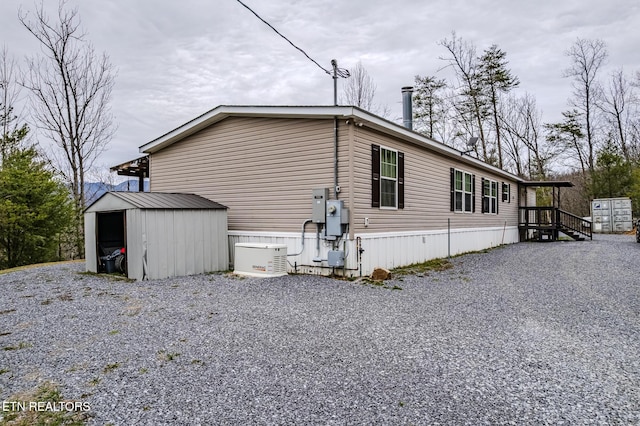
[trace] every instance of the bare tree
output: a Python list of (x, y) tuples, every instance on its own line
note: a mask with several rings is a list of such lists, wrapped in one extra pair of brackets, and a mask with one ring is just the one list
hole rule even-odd
[(596, 106), (601, 97), (602, 91), (597, 79), (598, 73), (605, 62), (608, 55), (604, 41), (600, 40), (578, 39), (565, 53), (570, 59), (572, 63), (570, 67), (564, 71), (564, 76), (573, 78), (573, 96), (570, 100), (570, 104), (578, 110), (584, 120), (584, 130), (586, 146), (586, 161), (589, 171), (593, 172), (595, 164), (595, 155), (597, 148), (595, 131), (596, 113)]
[(18, 123), (23, 121), (21, 115), (14, 110), (19, 100), (21, 87), (17, 83), (19, 71), (15, 59), (10, 55), (6, 45), (0, 49), (0, 155), (0, 159), (4, 159), (8, 151), (13, 148), (26, 137), (28, 130), (26, 123), (19, 127)]
[(33, 16), (20, 10), (19, 15), (20, 22), (40, 43), (42, 56), (27, 59), (28, 71), (23, 84), (32, 93), (32, 113), (42, 134), (57, 144), (59, 151), (53, 154), (52, 163), (69, 182), (74, 197), (77, 223), (77, 256), (83, 256), (83, 238), (82, 213), (85, 203), (84, 184), (86, 171), (91, 168), (93, 162), (105, 148), (115, 130), (109, 103), (114, 82), (114, 71), (107, 54), (97, 55), (81, 30), (77, 9), (67, 9), (65, 0), (59, 0), (57, 20), (51, 20), (45, 12), (43, 2), (38, 5)]
[(630, 161), (632, 156), (631, 149), (629, 145), (630, 133), (634, 130), (632, 122), (636, 115), (638, 99), (635, 94), (633, 88), (625, 76), (622, 69), (618, 69), (612, 73), (609, 86), (605, 89), (600, 107), (607, 117), (611, 128), (610, 131), (622, 153), (626, 161)]
[(377, 87), (373, 80), (364, 67), (360, 60), (350, 71), (350, 76), (346, 81), (343, 87), (343, 93), (341, 97), (341, 103), (344, 104), (356, 106), (375, 114), (385, 117), (389, 116), (389, 111), (388, 107), (379, 105), (374, 102)]
[(370, 112), (375, 103), (373, 103), (377, 87), (360, 61), (350, 71), (351, 76), (346, 81), (343, 87), (343, 103), (359, 107)]
[(535, 98), (528, 93), (521, 97), (509, 96), (502, 103), (499, 111), (500, 125), (504, 132), (505, 151), (507, 159), (512, 163), (516, 173), (520, 176), (526, 176), (530, 178), (543, 180), (549, 176), (552, 162), (565, 148), (559, 145), (549, 144), (542, 134), (541, 113), (537, 107)]
[(524, 177), (531, 177), (531, 172), (527, 173), (528, 160), (530, 152), (524, 140), (529, 133), (528, 128), (529, 122), (523, 114), (520, 105), (521, 100), (513, 96), (509, 96), (500, 105), (500, 111), (499, 115), (500, 121), (500, 126), (503, 130), (503, 145), (505, 156), (504, 161), (506, 165), (510, 165), (512, 170), (519, 176)]
[(457, 91), (460, 99), (455, 106), (458, 113), (458, 121), (467, 123), (461, 127), (467, 128), (469, 133), (467, 136), (479, 136), (482, 150), (482, 157), (485, 162), (491, 162), (492, 154), (489, 149), (483, 122), (488, 117), (487, 100), (482, 88), (479, 70), (479, 65), (475, 47), (472, 43), (464, 41), (453, 32), (451, 40), (446, 38), (437, 43), (449, 51), (448, 56), (439, 58), (447, 62), (454, 70), (458, 83)]

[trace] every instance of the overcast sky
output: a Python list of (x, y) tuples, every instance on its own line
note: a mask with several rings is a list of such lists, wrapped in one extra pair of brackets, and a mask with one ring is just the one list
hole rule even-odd
[[(630, 75), (640, 69), (640, 2), (636, 0), (511, 0), (428, 0), (353, 0), (347, 1), (311, 0), (243, 0), (247, 4), (327, 69), (334, 57), (340, 66), (349, 69), (360, 60), (377, 85), (376, 102), (391, 108), (390, 119), (401, 122), (401, 87), (413, 84), (415, 75), (445, 75), (441, 58), (447, 52), (437, 43), (455, 31), (462, 39), (475, 43), (478, 53), (495, 43), (505, 52), (512, 72), (522, 81), (519, 91), (534, 94), (545, 122), (559, 121), (571, 91), (570, 81), (561, 75), (570, 62), (564, 53), (577, 38), (603, 39), (610, 55), (603, 77), (620, 66)], [(69, 0), (69, 6), (78, 8), (83, 27), (97, 51), (105, 51), (118, 71), (112, 103), (118, 129), (108, 150), (100, 161), (105, 168), (139, 156), (138, 147), (218, 105), (330, 105), (333, 101), (333, 80), (234, 0), (97, 0), (91, 1)], [(25, 0), (0, 0), (0, 40), (18, 60), (38, 52), (36, 41), (20, 24), (17, 18), (19, 7), (28, 12), (34, 10), (34, 2)], [(57, 1), (46, 0), (47, 5), (55, 15)]]

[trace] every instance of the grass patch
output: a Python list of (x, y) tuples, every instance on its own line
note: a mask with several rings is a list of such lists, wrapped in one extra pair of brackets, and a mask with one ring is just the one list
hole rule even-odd
[(117, 362), (111, 364), (107, 364), (103, 370), (104, 373), (107, 373), (119, 368), (120, 364)]
[(0, 275), (4, 274), (9, 273), (27, 270), (40, 267), (53, 265), (77, 263), (84, 262), (84, 259), (80, 259), (76, 260), (56, 262), (51, 262), (27, 265), (6, 269), (0, 271)]
[(368, 285), (374, 288), (381, 288), (391, 290), (402, 290), (402, 288), (396, 285), (391, 286), (386, 284), (385, 281), (379, 280), (374, 280), (369, 277), (364, 277), (359, 281), (363, 284)]
[[(32, 391), (16, 395), (8, 398), (3, 405), (3, 415), (0, 419), (0, 426), (23, 426), (40, 425), (73, 426), (86, 425), (89, 416), (87, 412), (90, 408), (89, 404), (76, 401), (64, 400), (58, 388), (48, 381)], [(11, 402), (7, 407), (6, 402)]]
[(440, 258), (436, 259), (433, 259), (425, 262), (413, 264), (406, 266), (396, 268), (391, 271), (392, 275), (415, 275), (424, 274), (433, 271), (442, 271), (453, 268), (453, 264), (449, 260), (445, 258)]
[(24, 342), (20, 342), (17, 346), (9, 346), (3, 347), (3, 350), (7, 351), (18, 350), (27, 348), (32, 347), (32, 344)]
[(164, 350), (159, 350), (158, 353), (159, 359), (167, 361), (172, 361), (176, 359), (182, 354), (179, 353), (167, 352)]
[(5, 368), (1, 368), (3, 369), (0, 369), (0, 375), (10, 372), (10, 370)]

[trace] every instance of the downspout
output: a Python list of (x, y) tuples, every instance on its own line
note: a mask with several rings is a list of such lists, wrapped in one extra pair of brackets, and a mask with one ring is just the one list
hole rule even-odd
[(338, 195), (340, 193), (341, 189), (339, 185), (338, 176), (338, 118), (336, 115), (334, 118), (334, 191), (336, 200), (339, 198)]
[[(338, 117), (334, 115), (334, 190), (335, 198), (337, 201), (340, 190), (338, 179)], [(333, 68), (333, 72), (334, 98), (334, 106), (338, 107), (337, 88), (337, 62), (334, 58), (331, 62)]]

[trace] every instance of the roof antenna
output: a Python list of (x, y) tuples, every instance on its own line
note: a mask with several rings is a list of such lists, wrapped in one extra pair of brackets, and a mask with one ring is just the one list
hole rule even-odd
[(333, 70), (333, 76), (332, 76), (334, 84), (334, 106), (338, 106), (337, 93), (337, 81), (338, 77), (345, 78), (350, 77), (350, 72), (346, 69), (342, 68), (338, 68), (337, 60), (332, 58), (331, 63)]
[(473, 151), (474, 151), (477, 144), (478, 138), (479, 137), (470, 137), (466, 144), (467, 148), (469, 148), (465, 151), (462, 151), (461, 154), (462, 155), (468, 154)]

